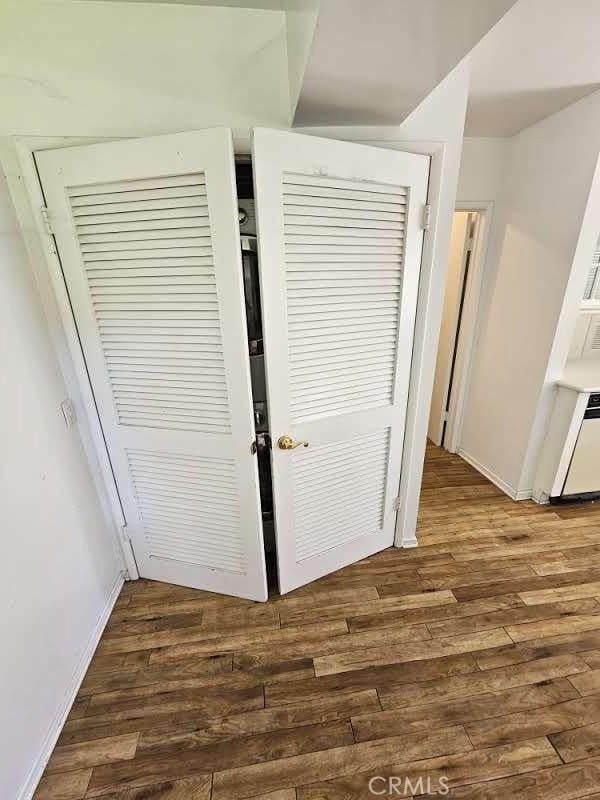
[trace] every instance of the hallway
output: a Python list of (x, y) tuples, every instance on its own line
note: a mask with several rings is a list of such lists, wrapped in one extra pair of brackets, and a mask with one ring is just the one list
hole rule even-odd
[[(458, 457), (429, 446), (422, 492), (418, 550), (386, 550), (292, 593), (261, 604), (142, 580), (124, 587), (39, 788), (36, 800), (76, 800), (93, 797), (115, 800), (347, 800), (387, 794), (385, 776), (409, 777), (392, 796), (416, 796), (448, 784), (450, 798), (526, 798), (532, 800), (600, 797), (600, 723), (600, 506), (542, 507), (528, 501), (514, 503)], [(381, 776), (372, 794), (369, 779)]]

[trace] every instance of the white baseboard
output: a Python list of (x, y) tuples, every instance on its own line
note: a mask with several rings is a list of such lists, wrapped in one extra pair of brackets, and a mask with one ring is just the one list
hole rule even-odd
[(413, 538), (411, 539), (407, 539), (402, 541), (401, 547), (404, 548), (414, 548), (418, 546), (418, 542), (417, 538)]
[(458, 455), (494, 484), (512, 499), (516, 501), (531, 499), (532, 493), (532, 489), (518, 490), (507, 483), (501, 478), (471, 456), (461, 448), (458, 448)]
[(123, 574), (119, 574), (110, 592), (109, 596), (75, 670), (62, 702), (49, 729), (40, 753), (35, 762), (16, 800), (31, 800), (54, 748), (90, 663), (124, 582)]

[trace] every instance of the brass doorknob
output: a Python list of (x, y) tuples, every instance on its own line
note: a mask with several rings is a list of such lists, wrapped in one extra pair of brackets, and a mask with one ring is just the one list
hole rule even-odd
[(301, 441), (295, 442), (291, 436), (287, 435), (282, 435), (277, 442), (279, 449), (286, 450), (291, 450), (301, 446), (306, 447), (310, 446), (308, 441)]

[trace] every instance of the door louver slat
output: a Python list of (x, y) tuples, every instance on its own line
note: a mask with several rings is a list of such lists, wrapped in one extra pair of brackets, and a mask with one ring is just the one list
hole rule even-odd
[[(91, 299), (96, 314), (101, 344), (110, 379), (114, 405), (121, 425), (228, 433), (230, 428), (216, 281), (212, 259), (211, 233), (204, 174), (198, 173), (166, 178), (136, 180), (81, 187), (70, 187), (68, 192)], [(194, 386), (201, 397), (184, 400), (180, 393), (158, 393), (153, 389), (161, 370), (178, 378), (179, 387), (191, 390)], [(214, 377), (221, 378), (220, 403), (212, 403), (212, 389)], [(165, 314), (169, 315), (159, 323), (166, 333), (153, 333), (155, 320)], [(118, 388), (123, 381), (136, 384), (127, 394)], [(157, 216), (156, 204), (170, 205)], [(191, 196), (194, 205), (186, 204)], [(180, 274), (183, 266), (188, 274)]]
[(299, 449), (292, 454), (293, 510), (296, 528), (296, 556), (299, 561), (313, 557), (343, 543), (365, 535), (369, 531), (375, 534), (381, 527), (384, 515), (389, 434), (387, 428), (359, 437), (351, 443), (342, 441), (320, 446), (307, 450)]
[[(182, 561), (242, 574), (244, 565), (243, 550), (240, 538), (239, 496), (234, 462), (200, 457), (181, 457), (162, 453), (158, 455), (142, 451), (128, 451), (127, 455), (132, 483), (140, 509), (142, 524), (150, 556)], [(207, 514), (207, 501), (211, 506)]]
[[(178, 192), (193, 192), (196, 199), (206, 202), (205, 178), (201, 173), (164, 178), (121, 182), (80, 188), (72, 187), (68, 191), (92, 302), (98, 316), (100, 339), (111, 381), (114, 402), (120, 423), (124, 425), (229, 432), (230, 424), (226, 389), (222, 393), (223, 403), (214, 405), (206, 394), (205, 369), (209, 368), (226, 385), (220, 325), (211, 321), (209, 329), (203, 311), (218, 319), (218, 302), (215, 273), (212, 264), (210, 224), (207, 206), (201, 203), (195, 206), (179, 205)], [(203, 401), (196, 400), (192, 406), (176, 393), (170, 396), (153, 391), (156, 379), (138, 373), (125, 396), (115, 385), (115, 368), (122, 380), (134, 379), (134, 368), (143, 365), (153, 373), (162, 366), (188, 386), (193, 378)], [(193, 248), (205, 253), (211, 264), (185, 259), (189, 275), (180, 275), (181, 260), (173, 257), (174, 252)], [(154, 204), (165, 195), (169, 195), (169, 216), (165, 220), (153, 218), (154, 210), (143, 207), (145, 203)], [(156, 315), (171, 312), (166, 334), (139, 335), (136, 330), (152, 331)], [(141, 208), (134, 213), (150, 220), (144, 223), (131, 218), (132, 211), (116, 213), (111, 209), (121, 201), (128, 205), (134, 197)], [(135, 269), (123, 269), (122, 251), (130, 248), (136, 251)], [(108, 310), (121, 313), (113, 324), (101, 315)], [(154, 257), (157, 248), (165, 248), (164, 259)], [(208, 329), (211, 338), (200, 338)]]

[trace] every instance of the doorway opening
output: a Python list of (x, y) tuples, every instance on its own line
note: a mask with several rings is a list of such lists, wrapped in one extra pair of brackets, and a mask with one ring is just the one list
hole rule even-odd
[(460, 446), (463, 419), (467, 396), (472, 353), (476, 343), (479, 302), (482, 290), (483, 267), (490, 210), (489, 204), (465, 204), (455, 210), (452, 227), (444, 305), (441, 324), (429, 424), (428, 437), (437, 445), (451, 452), (457, 452)]

